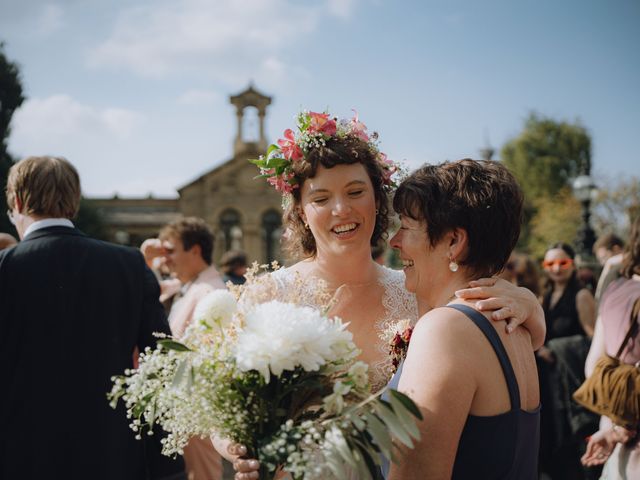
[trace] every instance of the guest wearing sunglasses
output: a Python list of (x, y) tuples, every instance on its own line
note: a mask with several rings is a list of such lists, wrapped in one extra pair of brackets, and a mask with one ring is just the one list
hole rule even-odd
[(540, 469), (553, 479), (586, 479), (599, 477), (599, 471), (581, 466), (579, 460), (586, 447), (585, 437), (589, 434), (588, 429), (597, 425), (597, 417), (579, 406), (572, 400), (571, 395), (584, 380), (584, 365), (594, 331), (596, 307), (593, 294), (580, 283), (574, 259), (575, 255), (573, 248), (562, 242), (553, 245), (546, 251), (542, 265), (547, 278), (546, 287), (543, 296), (543, 307), (547, 329), (546, 344), (536, 352), (540, 378), (541, 402), (544, 406), (541, 418), (541, 460)]
[(579, 334), (593, 337), (594, 329), (596, 308), (594, 298), (590, 291), (582, 286), (578, 281), (576, 267), (574, 263), (575, 253), (571, 246), (563, 243), (557, 243), (549, 248), (546, 253), (542, 265), (548, 278), (543, 300), (543, 305), (547, 326), (547, 340)]

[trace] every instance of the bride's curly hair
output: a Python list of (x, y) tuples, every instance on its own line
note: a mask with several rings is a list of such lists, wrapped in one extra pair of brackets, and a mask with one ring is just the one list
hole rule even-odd
[(283, 215), (283, 224), (287, 230), (284, 247), (289, 254), (295, 257), (313, 257), (317, 252), (316, 242), (311, 231), (306, 227), (299, 213), (301, 202), (301, 192), (303, 184), (307, 179), (315, 177), (319, 166), (329, 169), (337, 165), (348, 165), (360, 163), (365, 169), (372, 183), (377, 211), (375, 225), (370, 243), (373, 247), (382, 239), (386, 238), (389, 224), (389, 211), (390, 201), (385, 189), (383, 170), (380, 163), (377, 159), (377, 152), (372, 151), (368, 144), (353, 136), (339, 137), (335, 136), (326, 140), (325, 144), (311, 149), (303, 162), (294, 162), (293, 169), (300, 188), (296, 188), (291, 195), (293, 201), (286, 206)]

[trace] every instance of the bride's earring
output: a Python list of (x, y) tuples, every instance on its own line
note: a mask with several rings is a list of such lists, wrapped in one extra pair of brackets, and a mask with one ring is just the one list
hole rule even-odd
[(449, 268), (451, 272), (455, 272), (454, 273), (458, 271), (459, 266), (451, 257), (450, 259)]

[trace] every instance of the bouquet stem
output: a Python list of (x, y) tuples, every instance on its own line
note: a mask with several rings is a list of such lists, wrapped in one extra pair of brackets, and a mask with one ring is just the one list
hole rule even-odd
[(260, 464), (259, 471), (259, 479), (262, 480), (262, 479), (269, 480), (275, 480), (277, 477), (277, 470), (274, 474), (270, 473), (268, 467), (262, 464)]

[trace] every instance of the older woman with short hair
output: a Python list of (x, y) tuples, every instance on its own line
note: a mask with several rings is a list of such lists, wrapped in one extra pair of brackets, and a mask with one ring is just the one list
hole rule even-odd
[(425, 419), (420, 423), (421, 441), (411, 450), (407, 449), (399, 465), (393, 465), (389, 476), (392, 480), (416, 478), (425, 479), (536, 479), (539, 436), (539, 392), (536, 365), (529, 331), (520, 327), (509, 336), (501, 322), (494, 322), (473, 303), (459, 299), (455, 294), (472, 280), (496, 274), (503, 269), (520, 233), (523, 197), (517, 182), (508, 170), (498, 162), (464, 160), (456, 162), (424, 166), (401, 183), (394, 200), (394, 207), (401, 217), (401, 228), (391, 240), (391, 245), (399, 250), (406, 276), (406, 288), (431, 309), (416, 324), (405, 361), (392, 383), (399, 380), (398, 388), (410, 396), (419, 407)]

